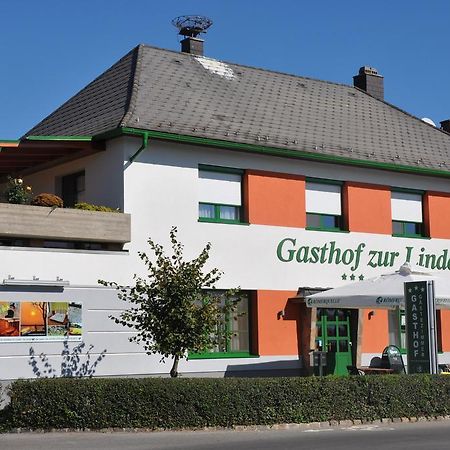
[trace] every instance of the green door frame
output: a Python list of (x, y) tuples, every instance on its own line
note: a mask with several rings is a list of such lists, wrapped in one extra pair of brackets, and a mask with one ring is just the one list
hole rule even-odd
[(327, 359), (327, 374), (342, 375), (347, 375), (347, 366), (352, 364), (351, 319), (351, 314), (349, 310), (341, 309), (321, 308), (317, 310), (317, 327), (316, 346), (319, 347), (321, 346), (323, 350), (328, 352)]

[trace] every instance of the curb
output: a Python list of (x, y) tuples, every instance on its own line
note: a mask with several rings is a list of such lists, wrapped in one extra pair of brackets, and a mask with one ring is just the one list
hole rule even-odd
[(252, 425), (248, 426), (244, 425), (236, 425), (230, 428), (236, 431), (254, 431), (277, 430), (299, 430), (322, 429), (326, 429), (357, 426), (372, 425), (382, 425), (402, 423), (430, 422), (439, 421), (450, 420), (450, 415), (445, 416), (425, 417), (415, 417), (387, 418), (372, 420), (359, 419), (351, 420), (344, 420), (338, 421), (334, 420), (323, 422), (301, 423), (284, 424), (264, 425)]
[(43, 430), (45, 429), (29, 429), (17, 428), (6, 432), (3, 434), (10, 434), (33, 433), (37, 434), (48, 433), (114, 433), (118, 432), (135, 433), (158, 432), (178, 432), (182, 431), (186, 432), (205, 431), (211, 432), (218, 431), (237, 431), (241, 432), (250, 431), (289, 430), (308, 430), (329, 429), (347, 427), (374, 425), (382, 425), (404, 423), (431, 422), (450, 420), (450, 415), (443, 416), (425, 417), (421, 416), (417, 417), (385, 418), (373, 420), (360, 419), (339, 421), (335, 420), (322, 422), (300, 423), (288, 423), (268, 425), (236, 425), (229, 427), (206, 427), (196, 428), (166, 429), (160, 428), (156, 429), (148, 428), (121, 428), (85, 429), (77, 429), (67, 428)]

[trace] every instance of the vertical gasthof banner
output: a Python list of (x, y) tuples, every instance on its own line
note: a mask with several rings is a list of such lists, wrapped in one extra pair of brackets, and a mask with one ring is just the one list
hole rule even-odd
[(429, 373), (433, 374), (437, 373), (437, 347), (436, 324), (436, 310), (433, 281), (421, 281), (417, 282), (408, 282), (404, 283), (405, 295), (406, 346), (407, 348), (407, 368), (408, 374), (419, 373)]

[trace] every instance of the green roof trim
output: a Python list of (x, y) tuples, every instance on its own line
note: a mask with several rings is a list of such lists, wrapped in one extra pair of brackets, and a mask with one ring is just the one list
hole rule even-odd
[(46, 136), (42, 135), (44, 136), (28, 136), (25, 138), (26, 140), (37, 141), (90, 141), (92, 140), (92, 136), (51, 136), (53, 135)]
[(304, 151), (285, 149), (281, 148), (242, 143), (194, 136), (177, 134), (159, 131), (147, 130), (134, 128), (122, 127), (110, 131), (93, 137), (94, 140), (101, 139), (107, 139), (127, 135), (143, 136), (145, 133), (150, 138), (200, 145), (204, 145), (227, 149), (274, 156), (323, 162), (327, 163), (347, 165), (414, 174), (450, 178), (450, 171), (419, 167), (415, 167), (398, 164), (392, 164), (374, 161), (368, 161), (337, 156), (320, 154)]
[(17, 145), (20, 141), (21, 140), (7, 139), (0, 139), (0, 143), (17, 143)]

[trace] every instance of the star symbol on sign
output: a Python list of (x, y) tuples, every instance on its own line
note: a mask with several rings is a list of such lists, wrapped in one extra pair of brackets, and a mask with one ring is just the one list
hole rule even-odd
[(354, 274), (351, 274), (350, 278), (353, 282), (354, 281), (356, 277), (355, 276)]
[(347, 280), (347, 275), (345, 273), (341, 276), (342, 280)]
[(411, 287), (410, 289), (409, 287), (408, 292), (411, 293), (412, 291)]
[(422, 286), (421, 291), (422, 292), (426, 291), (425, 290)]
[(362, 281), (364, 280), (364, 276), (362, 273), (359, 277), (359, 280)]
[(419, 290), (418, 289), (418, 287), (416, 284), (414, 287), (415, 291)]

